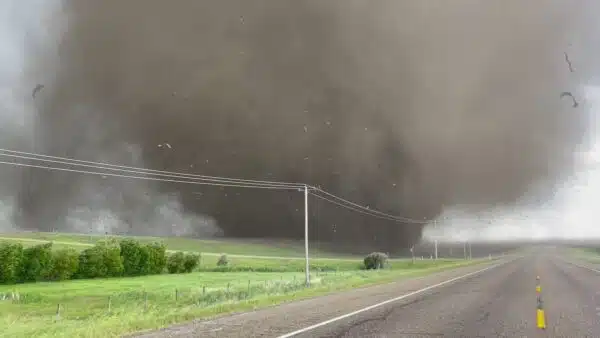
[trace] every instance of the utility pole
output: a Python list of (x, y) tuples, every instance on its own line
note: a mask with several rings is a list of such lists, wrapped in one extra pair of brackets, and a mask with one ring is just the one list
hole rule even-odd
[[(434, 254), (435, 260), (438, 260), (438, 241), (436, 238), (434, 241)], [(434, 220), (434, 229), (437, 229), (437, 220)]]
[(308, 228), (308, 187), (306, 184), (304, 187), (304, 204), (305, 222), (304, 226), (305, 238), (304, 237), (305, 243), (305, 270), (306, 286), (309, 287), (310, 285), (309, 257), (308, 244), (309, 237)]
[(472, 257), (471, 247), (471, 243), (469, 240), (468, 244), (469, 248), (469, 258), (471, 261)]
[(467, 260), (467, 253), (466, 248), (467, 242), (465, 242), (467, 241), (463, 242), (463, 247), (464, 259)]

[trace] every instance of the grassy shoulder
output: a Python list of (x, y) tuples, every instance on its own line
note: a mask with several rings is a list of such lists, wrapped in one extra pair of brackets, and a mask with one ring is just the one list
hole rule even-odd
[(4, 328), (0, 335), (6, 337), (97, 337), (118, 336), (126, 333), (163, 327), (172, 324), (219, 314), (255, 309), (293, 300), (302, 299), (358, 287), (388, 282), (404, 278), (410, 278), (467, 265), (480, 263), (486, 261), (437, 261), (417, 261), (414, 265), (407, 261), (395, 261), (390, 270), (370, 271), (344, 271), (312, 273), (313, 286), (304, 288), (304, 274), (300, 272), (265, 273), (243, 272), (197, 272), (190, 274), (145, 276), (141, 277), (88, 280), (79, 280), (51, 283), (41, 283), (0, 286), (0, 327)]
[(569, 254), (573, 257), (578, 259), (581, 260), (593, 263), (600, 263), (600, 252), (598, 252), (598, 249), (592, 248), (574, 248), (570, 250)]

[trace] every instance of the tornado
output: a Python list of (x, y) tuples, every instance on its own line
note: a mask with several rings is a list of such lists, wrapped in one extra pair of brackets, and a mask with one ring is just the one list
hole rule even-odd
[[(595, 3), (547, 0), (525, 7), (521, 1), (378, 1), (256, 0), (252, 1), (64, 0), (47, 14), (50, 34), (28, 54), (24, 83), (45, 86), (30, 99), (35, 107), (34, 137), (28, 149), (38, 153), (163, 170), (228, 177), (307, 183), (372, 209), (417, 220), (432, 219), (446, 207), (459, 205), (471, 210), (511, 204), (536, 185), (541, 200), (551, 195), (553, 187), (573, 171), (573, 152), (582, 141), (588, 124), (584, 101), (576, 109), (559, 95), (566, 90), (576, 96), (594, 71), (584, 57), (587, 25), (595, 21), (589, 13)], [(25, 168), (20, 169), (14, 220), (20, 228), (65, 231), (245, 238), (303, 238), (304, 198), (301, 192), (154, 182)], [(353, 250), (359, 246), (394, 251), (419, 241), (423, 225), (378, 219), (313, 197), (309, 198), (310, 238)], [(568, 50), (577, 72), (571, 72), (563, 60)]]

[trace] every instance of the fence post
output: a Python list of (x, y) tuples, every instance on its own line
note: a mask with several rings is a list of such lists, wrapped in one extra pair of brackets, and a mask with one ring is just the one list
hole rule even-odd
[(108, 299), (108, 311), (110, 314), (111, 310), (111, 296), (109, 296)]
[(60, 320), (60, 315), (61, 305), (59, 302), (57, 305), (56, 316), (57, 321), (59, 318)]
[(177, 304), (179, 294), (178, 291), (177, 287), (175, 290), (175, 301)]
[(144, 293), (144, 311), (147, 311), (148, 305), (148, 295), (146, 291)]

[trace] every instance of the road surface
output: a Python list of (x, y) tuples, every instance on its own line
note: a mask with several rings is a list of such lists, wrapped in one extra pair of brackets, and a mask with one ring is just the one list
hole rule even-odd
[[(550, 251), (544, 251), (505, 259), (484, 265), (471, 266), (424, 277), (419, 279), (378, 286), (284, 305), (263, 310), (216, 319), (211, 321), (191, 323), (143, 335), (145, 337), (383, 337), (600, 337), (600, 273), (583, 267), (590, 266)], [(546, 330), (538, 328), (536, 280), (539, 275)], [(583, 266), (572, 265), (572, 261)]]

